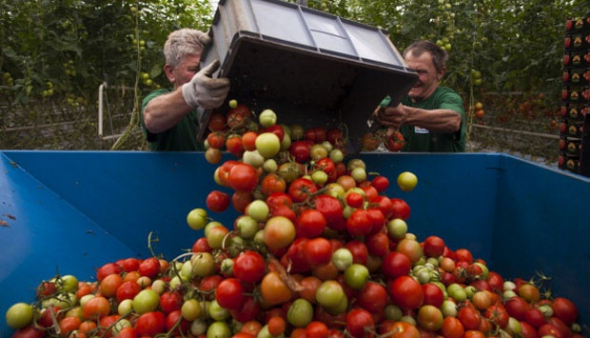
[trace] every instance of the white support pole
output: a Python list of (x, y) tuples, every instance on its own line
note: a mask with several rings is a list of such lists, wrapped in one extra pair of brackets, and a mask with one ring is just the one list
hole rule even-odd
[(98, 111), (98, 137), (102, 139), (103, 133), (103, 96), (104, 88), (106, 88), (107, 84), (108, 83), (104, 82), (99, 86), (98, 101), (98, 106), (99, 104)]

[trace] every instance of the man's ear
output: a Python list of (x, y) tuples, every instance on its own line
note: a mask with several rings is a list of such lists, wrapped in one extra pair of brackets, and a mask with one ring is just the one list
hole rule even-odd
[(438, 82), (442, 81), (443, 78), (446, 72), (446, 67), (442, 68), (438, 73), (437, 71), (437, 78)]
[(164, 67), (164, 71), (168, 79), (171, 83), (174, 83), (175, 77), (173, 71), (173, 67), (167, 64)]

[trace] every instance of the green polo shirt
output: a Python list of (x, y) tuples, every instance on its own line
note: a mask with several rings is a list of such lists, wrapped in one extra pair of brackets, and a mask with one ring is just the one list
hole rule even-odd
[(158, 151), (199, 151), (204, 149), (202, 143), (197, 141), (198, 123), (198, 114), (196, 108), (188, 114), (175, 126), (161, 133), (152, 133), (147, 130), (143, 118), (143, 112), (149, 101), (158, 96), (171, 92), (171, 88), (166, 89), (159, 89), (150, 93), (143, 99), (140, 117), (143, 130), (151, 150)]
[(408, 106), (427, 110), (440, 109), (450, 109), (457, 112), (461, 115), (462, 121), (460, 130), (454, 133), (439, 133), (431, 132), (423, 128), (407, 125), (401, 125), (400, 130), (407, 142), (401, 152), (465, 152), (465, 116), (462, 99), (458, 94), (448, 87), (438, 87), (434, 93), (424, 101), (418, 102), (412, 102), (408, 96), (402, 100), (402, 104)]

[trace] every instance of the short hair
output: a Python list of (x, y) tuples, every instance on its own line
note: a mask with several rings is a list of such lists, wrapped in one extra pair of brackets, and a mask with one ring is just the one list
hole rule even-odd
[(421, 56), (425, 52), (429, 52), (432, 58), (432, 61), (438, 73), (445, 70), (448, 57), (448, 53), (443, 49), (436, 44), (430, 41), (426, 40), (422, 40), (413, 43), (407, 48), (405, 50), (403, 54), (404, 58), (410, 52), (416, 56)]
[(178, 66), (182, 59), (188, 55), (195, 54), (201, 54), (204, 47), (200, 39), (205, 33), (195, 29), (183, 28), (169, 34), (164, 46), (164, 56), (167, 64), (173, 67)]

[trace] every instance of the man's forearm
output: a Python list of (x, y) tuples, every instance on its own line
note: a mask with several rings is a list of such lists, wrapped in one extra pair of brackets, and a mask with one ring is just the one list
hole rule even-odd
[(411, 107), (405, 107), (409, 111), (403, 124), (411, 125), (427, 129), (432, 132), (451, 133), (458, 131), (461, 126), (461, 115), (450, 109), (443, 109), (427, 110)]
[(156, 97), (149, 102), (144, 111), (143, 114), (146, 129), (153, 133), (159, 133), (168, 130), (180, 122), (185, 115), (191, 111), (191, 109), (186, 103), (182, 95), (182, 91), (177, 89), (173, 92)]

